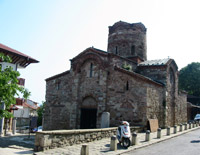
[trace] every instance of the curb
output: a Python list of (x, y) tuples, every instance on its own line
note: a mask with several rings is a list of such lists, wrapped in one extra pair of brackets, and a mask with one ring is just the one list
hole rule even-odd
[[(200, 127), (196, 127), (196, 128), (186, 130), (183, 132), (179, 132), (170, 136), (166, 136), (162, 138), (157, 141), (153, 142), (149, 141), (151, 142), (143, 142), (145, 143), (140, 145), (142, 146), (136, 145), (134, 146), (136, 147), (129, 149), (131, 150), (126, 150), (120, 153), (116, 153), (116, 155), (119, 155), (130, 152), (134, 150), (140, 149), (148, 146), (162, 142), (173, 138), (176, 137), (178, 137), (179, 136), (195, 130), (198, 130)], [(156, 139), (158, 138), (153, 138)]]

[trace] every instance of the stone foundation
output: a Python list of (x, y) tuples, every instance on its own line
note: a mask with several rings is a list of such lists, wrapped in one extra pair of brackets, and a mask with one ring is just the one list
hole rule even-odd
[[(89, 142), (99, 140), (103, 138), (107, 138), (113, 136), (111, 135), (116, 135), (117, 127), (112, 127), (114, 128), (93, 129), (72, 130), (57, 130), (38, 132), (36, 133), (35, 142), (35, 151), (44, 151), (50, 149), (67, 146), (71, 146), (71, 145)], [(143, 130), (143, 127), (131, 127), (131, 132), (139, 131)]]

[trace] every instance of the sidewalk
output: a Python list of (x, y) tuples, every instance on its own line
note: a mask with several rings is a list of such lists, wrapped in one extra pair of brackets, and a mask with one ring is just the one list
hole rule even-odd
[(35, 136), (33, 134), (29, 136), (28, 134), (20, 134), (16, 133), (16, 135), (0, 137), (0, 154), (2, 155), (6, 155), (21, 154), (32, 155), (34, 153), (33, 150), (34, 146), (34, 142)]
[[(131, 146), (127, 149), (122, 148), (118, 143), (118, 150), (116, 151), (110, 151), (110, 138), (103, 139), (98, 141), (88, 143), (84, 143), (89, 145), (89, 154), (92, 155), (104, 155), (104, 154), (108, 155), (112, 155), (121, 154), (127, 152), (143, 147), (156, 143), (166, 140), (191, 131), (196, 130), (200, 128), (199, 126), (194, 128), (185, 130), (184, 125), (183, 127), (183, 131), (181, 132), (179, 132), (180, 128), (178, 125), (177, 129), (177, 133), (175, 135), (174, 133), (174, 129), (172, 128), (170, 128), (170, 133), (171, 133), (168, 137), (166, 134), (166, 129), (162, 129), (162, 133), (161, 131), (162, 136), (159, 140), (157, 137), (157, 132), (151, 133), (151, 140), (148, 142), (145, 141), (145, 133), (138, 133), (137, 135), (138, 141), (138, 145), (132, 146)], [(36, 152), (35, 155), (58, 155), (62, 155), (60, 154), (67, 155), (80, 155), (81, 148), (83, 144), (78, 144), (80, 145), (66, 146), (68, 147), (59, 148), (48, 150), (44, 152)]]

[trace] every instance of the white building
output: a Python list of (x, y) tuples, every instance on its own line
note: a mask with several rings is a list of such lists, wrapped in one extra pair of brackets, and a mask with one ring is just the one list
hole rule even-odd
[[(4, 62), (0, 60), (0, 65), (2, 68), (3, 71), (6, 67), (12, 66), (10, 67), (14, 68), (12, 69), (16, 71), (20, 68), (26, 68), (29, 64), (33, 63), (37, 63), (40, 62), (35, 59), (18, 51), (11, 48), (2, 44), (0, 44), (0, 53), (3, 53), (5, 55), (11, 56), (10, 57), (12, 61), (12, 63), (10, 63)], [(2, 119), (0, 119), (0, 137), (3, 133), (4, 123), (4, 118)], [(3, 108), (4, 110), (5, 107), (3, 103), (0, 103), (0, 108)], [(9, 120), (10, 128), (11, 128), (12, 123), (12, 119)], [(21, 83), (19, 79), (19, 84)], [(22, 83), (24, 83), (23, 81)]]

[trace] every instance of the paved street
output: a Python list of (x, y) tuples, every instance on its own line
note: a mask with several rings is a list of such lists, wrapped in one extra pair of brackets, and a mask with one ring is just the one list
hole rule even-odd
[[(119, 144), (118, 146), (118, 150), (116, 151), (110, 151), (110, 138), (106, 138), (101, 140), (88, 143), (85, 143), (89, 145), (89, 154), (92, 155), (111, 155), (122, 154), (128, 151), (129, 151), (145, 147), (158, 142), (166, 140), (168, 141), (170, 142), (172, 140), (168, 140), (166, 139), (171, 139), (171, 138), (179, 135), (183, 135), (184, 138), (186, 132), (194, 132), (190, 130), (198, 130), (198, 133), (200, 133), (200, 129), (199, 127), (194, 129), (184, 130), (183, 132), (178, 132), (177, 134), (173, 134), (173, 128), (171, 128), (171, 134), (170, 136), (166, 136), (166, 129), (163, 129), (162, 132), (162, 137), (161, 139), (157, 139), (157, 132), (151, 133), (151, 141), (147, 142), (145, 140), (145, 133), (138, 133), (138, 138), (139, 144), (135, 146), (131, 146), (127, 149), (122, 148)], [(80, 155), (81, 147), (84, 144), (80, 144), (78, 145), (68, 146), (61, 148), (59, 148), (48, 150), (44, 152), (37, 152), (36, 155), (61, 155), (59, 154), (68, 155)], [(148, 152), (144, 153), (146, 155), (147, 153)], [(158, 154), (154, 154), (152, 155), (156, 155)], [(179, 127), (178, 130), (179, 131)], [(158, 155), (160, 155), (159, 153)]]
[(199, 155), (200, 153), (200, 130), (196, 130), (180, 136), (179, 136), (169, 140), (167, 140), (161, 143), (154, 144), (150, 146), (146, 147), (136, 150), (132, 151), (128, 153), (124, 153), (123, 155), (128, 155), (132, 154), (137, 155), (175, 155)]
[(28, 139), (28, 135), (15, 135), (17, 136), (1, 137), (0, 138), (0, 155), (12, 155), (16, 154), (31, 155), (35, 152), (33, 152), (34, 144), (34, 136), (32, 136), (29, 138)]
[[(138, 133), (138, 141), (139, 141), (138, 145), (131, 146), (127, 149), (122, 148), (118, 143), (118, 151), (110, 151), (110, 138), (106, 138), (101, 140), (88, 143), (89, 147), (89, 155), (101, 155), (103, 154), (108, 155), (125, 154), (123, 155), (129, 154), (144, 155), (148, 154), (149, 155), (173, 155), (173, 153), (176, 155), (199, 155), (200, 149), (200, 127), (197, 128), (189, 129), (182, 132), (178, 132), (177, 134), (173, 134), (173, 128), (171, 128), (171, 135), (166, 137), (166, 129), (162, 129), (162, 138), (160, 139), (156, 138), (157, 133), (151, 133), (151, 141), (147, 142), (145, 140), (145, 133)], [(0, 155), (12, 155), (16, 154), (31, 155), (35, 154), (37, 155), (80, 155), (80, 151), (83, 144), (68, 146), (61, 148), (52, 149), (42, 152), (33, 152), (34, 144), (34, 138), (33, 134), (29, 140), (28, 135), (15, 135), (17, 136), (4, 137), (0, 137)], [(127, 151), (131, 151), (128, 154)]]

